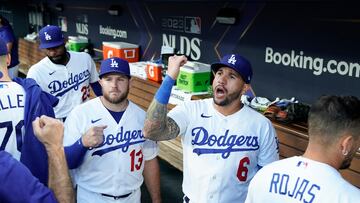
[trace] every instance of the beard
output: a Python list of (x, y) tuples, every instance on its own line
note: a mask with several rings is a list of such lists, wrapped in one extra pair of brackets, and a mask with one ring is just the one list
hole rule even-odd
[[(352, 152), (349, 152), (349, 153), (344, 159), (339, 169), (346, 169), (350, 167), (352, 160), (354, 156), (353, 157)], [(355, 152), (354, 153), (355, 155)]]
[(231, 94), (230, 94), (225, 97), (225, 99), (218, 101), (220, 100), (216, 100), (215, 95), (215, 94), (214, 92), (213, 100), (216, 105), (221, 106), (225, 106), (230, 104), (234, 101), (236, 100), (240, 100), (241, 92), (236, 92)]
[(48, 56), (48, 57), (50, 60), (51, 61), (55, 64), (65, 65), (66, 62), (68, 58), (67, 56), (67, 52), (66, 51), (62, 54), (57, 56), (52, 57)]
[(110, 92), (109, 94), (104, 92), (103, 90), (103, 96), (105, 99), (106, 100), (110, 103), (115, 104), (119, 104), (126, 100), (128, 95), (129, 90), (128, 89), (124, 92), (123, 92), (118, 96), (110, 96)]

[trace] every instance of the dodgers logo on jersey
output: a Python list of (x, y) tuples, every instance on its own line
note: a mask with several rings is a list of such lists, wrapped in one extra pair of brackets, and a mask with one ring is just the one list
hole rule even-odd
[(129, 146), (145, 142), (144, 135), (143, 135), (141, 130), (130, 130), (124, 131), (123, 127), (121, 127), (119, 132), (115, 135), (111, 134), (108, 134), (104, 139), (103, 143), (97, 147), (95, 148), (100, 148), (107, 145), (111, 145), (114, 143), (118, 143), (118, 145), (113, 146), (106, 148), (100, 149), (92, 153), (92, 157), (96, 155), (100, 156), (118, 149), (122, 149), (122, 152), (127, 152), (129, 148)]
[(257, 136), (233, 135), (229, 135), (229, 129), (226, 130), (224, 134), (219, 136), (207, 133), (209, 132), (203, 127), (196, 127), (192, 129), (192, 145), (198, 146), (202, 146), (201, 148), (194, 147), (193, 152), (199, 155), (206, 154), (222, 154), (223, 159), (228, 158), (232, 152), (251, 151), (255, 151), (259, 149), (259, 144)]
[(73, 89), (76, 90), (78, 90), (79, 86), (83, 83), (90, 78), (90, 74), (89, 70), (84, 71), (84, 72), (77, 74), (74, 75), (71, 73), (69, 78), (68, 79), (61, 82), (57, 80), (55, 80), (49, 83), (48, 87), (50, 90), (50, 94), (51, 94), (57, 97), (61, 97), (62, 96), (67, 92)]
[(228, 60), (228, 63), (235, 65), (236, 61), (235, 55), (234, 54), (232, 55), (231, 56)]

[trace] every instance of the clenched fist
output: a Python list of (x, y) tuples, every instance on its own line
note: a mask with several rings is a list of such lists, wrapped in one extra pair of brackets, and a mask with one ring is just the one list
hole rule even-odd
[(64, 127), (62, 122), (57, 119), (52, 118), (44, 115), (42, 115), (39, 119), (39, 117), (35, 119), (32, 123), (34, 133), (39, 140), (43, 143), (46, 149), (62, 147), (63, 145), (63, 139)]
[(175, 56), (170, 56), (168, 60), (168, 68), (167, 73), (172, 79), (176, 80), (180, 70), (180, 67), (184, 65), (187, 61), (187, 60), (186, 56), (182, 55), (181, 56), (173, 55)]

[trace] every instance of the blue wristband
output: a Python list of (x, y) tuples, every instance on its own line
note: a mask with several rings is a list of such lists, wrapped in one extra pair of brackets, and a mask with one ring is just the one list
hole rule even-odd
[(160, 103), (163, 104), (167, 104), (169, 100), (172, 88), (175, 82), (175, 80), (173, 79), (168, 75), (167, 74), (163, 81), (160, 87), (156, 93), (155, 95), (155, 99)]

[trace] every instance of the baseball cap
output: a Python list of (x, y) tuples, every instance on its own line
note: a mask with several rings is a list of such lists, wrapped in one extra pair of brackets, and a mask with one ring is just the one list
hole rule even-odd
[(5, 40), (4, 42), (1, 38), (0, 41), (0, 56), (2, 56), (8, 54), (7, 46), (6, 45)]
[(225, 66), (233, 69), (240, 74), (245, 83), (249, 84), (252, 78), (252, 74), (253, 74), (251, 65), (249, 61), (243, 57), (237, 54), (228, 54), (230, 55), (225, 55), (219, 62), (211, 64), (211, 69), (215, 72), (220, 68)]
[(48, 25), (44, 27), (39, 31), (40, 45), (40, 49), (44, 49), (49, 48), (56, 47), (61, 45), (64, 44), (64, 37), (62, 33), (60, 28), (57, 26), (52, 25)]
[(123, 74), (129, 77), (130, 79), (130, 70), (128, 61), (125, 60), (117, 57), (113, 57), (102, 61), (101, 63), (99, 76), (100, 78), (104, 75), (110, 73), (116, 73)]

